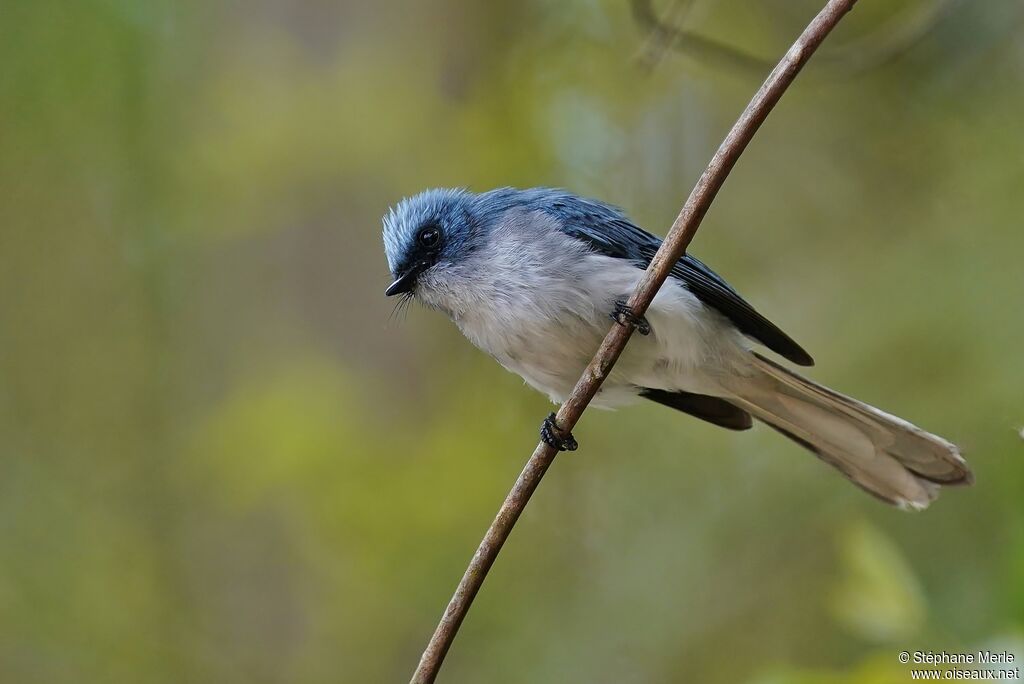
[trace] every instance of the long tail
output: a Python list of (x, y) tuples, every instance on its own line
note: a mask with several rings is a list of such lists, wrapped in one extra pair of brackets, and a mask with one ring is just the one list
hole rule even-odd
[(938, 494), (940, 485), (971, 484), (974, 476), (955, 445), (906, 421), (815, 383), (759, 355), (754, 352), (753, 373), (733, 389), (735, 395), (730, 401), (813, 452), (863, 489), (889, 503), (908, 509), (924, 509)]

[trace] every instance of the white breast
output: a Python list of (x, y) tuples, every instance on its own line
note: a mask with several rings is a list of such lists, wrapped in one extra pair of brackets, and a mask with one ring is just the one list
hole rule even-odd
[[(561, 233), (546, 214), (512, 210), (487, 244), (464, 263), (422, 279), (420, 297), (428, 304), (444, 310), (472, 343), (556, 402), (565, 400), (612, 323), (610, 316), (617, 302), (627, 299), (642, 275), (642, 269), (626, 261), (592, 253), (583, 243)], [(744, 338), (725, 318), (708, 309), (677, 280), (668, 279), (646, 314), (653, 331), (648, 337), (635, 334), (593, 404), (610, 408), (631, 401), (641, 387), (718, 394), (715, 377), (731, 368), (738, 354), (747, 348)]]

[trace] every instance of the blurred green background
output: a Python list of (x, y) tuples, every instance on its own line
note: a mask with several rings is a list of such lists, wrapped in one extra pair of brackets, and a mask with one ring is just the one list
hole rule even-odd
[[(638, 27), (625, 0), (335, 2), (331, 1), (2, 0), (0, 23), (0, 682), (381, 682), (406, 680), (484, 529), (534, 445), (549, 404), (468, 344), (438, 315), (417, 308), (393, 318), (379, 217), (396, 200), (430, 186), (558, 185), (620, 204), (642, 225), (661, 234), (765, 72), (704, 51), (663, 49)], [(817, 357), (813, 377), (960, 442), (977, 473), (976, 487), (946, 492), (928, 512), (910, 516), (877, 503), (772, 431), (732, 434), (652, 405), (586, 415), (576, 432), (583, 449), (558, 459), (495, 567), (444, 666), (445, 682), (702, 682), (859, 684), (909, 681), (897, 651), (1024, 646), (1024, 229), (1024, 44), (1019, 0), (931, 3), (862, 0), (782, 101), (727, 183), (692, 248)], [(813, 0), (695, 0), (685, 20), (691, 29), (765, 60), (776, 60), (819, 7)]]

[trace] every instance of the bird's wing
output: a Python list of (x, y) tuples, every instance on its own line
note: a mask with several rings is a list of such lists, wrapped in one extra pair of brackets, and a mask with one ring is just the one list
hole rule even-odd
[[(530, 191), (538, 194), (529, 205), (554, 216), (565, 233), (588, 244), (593, 251), (612, 257), (630, 259), (645, 269), (662, 243), (661, 239), (634, 225), (617, 208), (592, 200), (583, 199), (565, 192), (546, 189)], [(686, 254), (672, 267), (671, 276), (682, 282), (702, 303), (715, 309), (732, 322), (739, 330), (795, 364), (806, 366), (813, 366), (814, 360), (801, 346), (744, 300), (726, 281), (698, 259)]]
[(686, 283), (690, 291), (705, 304), (713, 307), (734, 323), (741, 332), (757, 340), (773, 351), (794, 363), (803, 366), (811, 366), (815, 363), (809, 353), (778, 327), (758, 312), (719, 276), (707, 266), (697, 259), (689, 255), (684, 255), (675, 265), (672, 270), (672, 275)]

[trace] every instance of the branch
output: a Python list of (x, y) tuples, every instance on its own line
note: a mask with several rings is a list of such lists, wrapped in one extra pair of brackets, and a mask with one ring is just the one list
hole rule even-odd
[(633, 18), (640, 28), (648, 33), (649, 41), (641, 58), (642, 64), (648, 69), (653, 69), (660, 61), (668, 49), (674, 49), (693, 58), (699, 62), (725, 67), (743, 73), (762, 73), (771, 66), (770, 62), (713, 39), (676, 27), (680, 22), (678, 18), (689, 10), (693, 0), (675, 3), (669, 13), (673, 17), (667, 21), (660, 19), (653, 8), (653, 0), (632, 0), (631, 7)]
[[(857, 0), (828, 0), (827, 4), (803, 32), (764, 82), (718, 149), (686, 201), (670, 230), (629, 300), (628, 304), (637, 315), (643, 315), (674, 265), (684, 253), (714, 199), (737, 160), (777, 102), (816, 49), (844, 15), (852, 8)], [(411, 680), (412, 684), (428, 684), (434, 681), (446, 654), (471, 604), (505, 541), (556, 455), (555, 449), (541, 441), (536, 448), (506, 499), (475, 553), (422, 656), (418, 667)], [(609, 332), (568, 398), (557, 413), (556, 423), (564, 434), (572, 430), (618, 359), (632, 333), (633, 327), (613, 324)]]
[[(673, 49), (702, 63), (729, 69), (741, 73), (761, 73), (770, 66), (770, 62), (740, 49), (683, 28), (679, 17), (689, 10), (693, 0), (677, 0), (666, 13), (666, 19), (659, 18), (654, 8), (654, 0), (630, 0), (633, 21), (650, 37), (641, 55), (641, 62), (648, 69), (653, 69), (661, 60), (667, 50)], [(919, 42), (963, 0), (933, 0), (912, 5), (871, 32), (819, 57), (817, 61), (830, 67), (833, 73), (848, 77), (882, 66), (898, 57)]]

